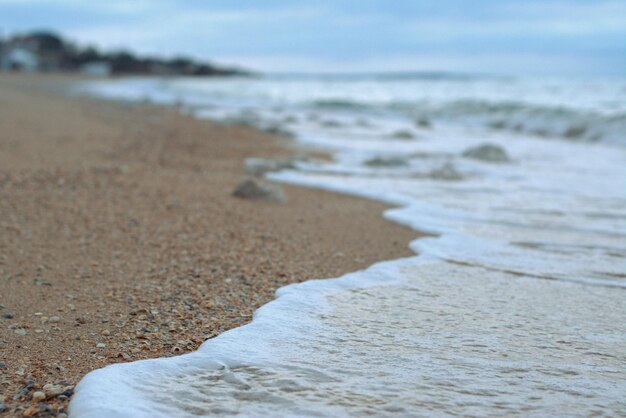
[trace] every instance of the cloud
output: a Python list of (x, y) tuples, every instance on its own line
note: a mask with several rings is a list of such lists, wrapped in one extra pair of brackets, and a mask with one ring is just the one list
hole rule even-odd
[(256, 62), (260, 68), (277, 67), (272, 62), (281, 63), (290, 68), (341, 68), (357, 66), (396, 66), (400, 70), (426, 63), (436, 69), (465, 63), (472, 68), (481, 62), (474, 57), (483, 57), (485, 65), (517, 71), (527, 62), (542, 60), (559, 68), (571, 66), (570, 70), (596, 73), (626, 71), (626, 47), (623, 41), (626, 37), (626, 3), (621, 0), (526, 0), (486, 0), (469, 2), (464, 0), (440, 0), (436, 2), (421, 0), (320, 0), (314, 2), (299, 0), (224, 0), (176, 2), (172, 0), (150, 0), (91, 2), (72, 0), (0, 0), (0, 28), (10, 31), (50, 27), (86, 43), (92, 43), (108, 48), (126, 47), (141, 52), (170, 55), (182, 53), (202, 58), (247, 57), (246, 62)]

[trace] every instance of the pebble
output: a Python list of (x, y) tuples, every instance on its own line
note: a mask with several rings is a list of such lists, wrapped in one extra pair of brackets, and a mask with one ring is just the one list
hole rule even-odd
[(106, 344), (102, 343), (98, 343), (96, 346), (96, 347), (101, 349), (106, 348)]
[(4, 362), (0, 361), (0, 369), (6, 369), (6, 364)]
[(472, 147), (465, 150), (462, 155), (467, 158), (471, 158), (488, 162), (493, 162), (498, 163), (507, 162), (511, 161), (505, 150), (501, 147), (497, 145), (488, 143), (484, 143), (475, 147)]
[(286, 201), (285, 195), (281, 188), (275, 185), (266, 184), (251, 180), (247, 180), (240, 183), (236, 188), (232, 194), (233, 196), (244, 199), (261, 200), (282, 203)]
[(4, 403), (0, 403), (0, 413), (2, 413), (8, 410), (8, 409)]
[(10, 319), (14, 318), (14, 315), (13, 314), (9, 312), (6, 312), (2, 314), (2, 317), (6, 319)]
[[(49, 397), (55, 397), (65, 392), (66, 388), (63, 387), (59, 385), (51, 384), (47, 384), (43, 386), (43, 390), (46, 396)], [(67, 389), (71, 389), (69, 386)]]
[(23, 411), (22, 415), (26, 417), (30, 417), (33, 416), (39, 412), (39, 410), (37, 407), (33, 406), (30, 407)]
[(46, 399), (46, 395), (45, 393), (40, 391), (37, 391), (32, 394), (32, 400), (35, 402), (40, 402)]
[(27, 333), (28, 332), (24, 329), (19, 328), (19, 329), (14, 330), (15, 334), (22, 336), (26, 335)]
[(416, 125), (423, 128), (429, 128), (431, 127), (431, 123), (429, 119), (423, 117), (416, 120)]
[(18, 370), (16, 371), (16, 375), (21, 376), (23, 376), (24, 375), (27, 368), (27, 366), (23, 364), (22, 364)]
[(391, 134), (391, 137), (395, 139), (411, 139), (415, 138), (415, 136), (411, 131), (405, 130), (399, 130)]
[(49, 322), (52, 323), (56, 323), (60, 322), (61, 318), (58, 316), (53, 316), (49, 318)]

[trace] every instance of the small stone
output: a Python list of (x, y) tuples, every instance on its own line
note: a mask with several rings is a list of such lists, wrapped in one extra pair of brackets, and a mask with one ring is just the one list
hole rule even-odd
[(97, 348), (102, 349), (106, 348), (106, 344), (102, 343), (98, 343), (96, 346)]
[(14, 318), (14, 315), (13, 314), (9, 312), (6, 312), (2, 314), (2, 317), (6, 319), (10, 319)]
[(25, 417), (29, 417), (33, 416), (39, 412), (39, 409), (33, 405), (22, 412), (22, 415)]
[(32, 396), (32, 400), (35, 402), (40, 402), (46, 399), (46, 395), (45, 393), (40, 391), (35, 391), (37, 392), (33, 392)]
[(0, 369), (6, 369), (6, 364), (4, 362), (0, 361)]
[(123, 359), (125, 361), (130, 361), (131, 359), (131, 358), (128, 354), (124, 353), (119, 353), (117, 357)]
[(443, 180), (454, 181), (463, 179), (463, 175), (456, 168), (451, 162), (447, 162), (440, 167), (433, 170), (429, 173), (429, 177), (438, 180)]
[(564, 136), (568, 138), (578, 138), (582, 136), (586, 133), (587, 129), (587, 127), (583, 125), (573, 125), (575, 126), (571, 126), (564, 132)]
[(28, 332), (24, 329), (21, 328), (14, 330), (15, 334), (22, 336), (26, 335), (27, 333)]
[(290, 131), (284, 128), (279, 125), (273, 124), (275, 125), (270, 125), (261, 129), (262, 131), (270, 134), (279, 136), (287, 138), (293, 138), (294, 134)]
[(463, 152), (462, 156), (469, 158), (480, 160), (488, 162), (493, 162), (498, 163), (511, 161), (506, 152), (502, 147), (492, 144), (486, 143), (478, 146), (469, 148)]
[(321, 124), (322, 126), (330, 128), (338, 128), (343, 126), (343, 123), (340, 122), (336, 120), (325, 120), (321, 122)]
[(55, 368), (63, 373), (65, 373), (69, 370), (68, 369), (57, 363), (56, 365), (55, 363)]
[(391, 134), (391, 137), (395, 139), (414, 139), (416, 135), (412, 132), (408, 130), (398, 130)]
[(59, 385), (51, 384), (47, 384), (43, 386), (43, 390), (46, 396), (50, 398), (55, 397), (61, 394), (65, 391), (63, 387)]
[(109, 336), (110, 335), (110, 331), (106, 329), (102, 331), (101, 334), (101, 335), (105, 336)]
[(0, 413), (2, 413), (8, 410), (8, 409), (4, 403), (0, 403)]
[(23, 364), (22, 364), (18, 370), (17, 370), (15, 374), (19, 376), (23, 376), (24, 375), (27, 368), (27, 366)]
[(61, 318), (58, 316), (54, 316), (50, 317), (48, 321), (51, 323), (57, 323), (61, 321)]
[(246, 180), (238, 185), (234, 191), (233, 196), (244, 199), (261, 200), (281, 203), (286, 201), (286, 197), (280, 188), (276, 186), (262, 183), (252, 180)]
[(431, 123), (430, 120), (424, 117), (420, 118), (419, 117), (416, 121), (416, 125), (419, 127), (424, 128), (429, 128), (431, 127)]
[(404, 167), (408, 165), (408, 161), (402, 158), (398, 157), (375, 157), (364, 162), (365, 165), (370, 167), (383, 168)]

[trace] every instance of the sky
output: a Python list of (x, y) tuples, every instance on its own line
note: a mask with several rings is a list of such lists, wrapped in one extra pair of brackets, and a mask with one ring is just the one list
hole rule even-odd
[(6, 37), (17, 32), (39, 29), (53, 30), (83, 45), (94, 45), (108, 50), (125, 48), (134, 52), (163, 56), (186, 55), (194, 58), (270, 72), (371, 72), (394, 71), (438, 71), (543, 76), (626, 76), (626, 0), (364, 0), (113, 0), (99, 1), (77, 0), (0, 0), (0, 35)]

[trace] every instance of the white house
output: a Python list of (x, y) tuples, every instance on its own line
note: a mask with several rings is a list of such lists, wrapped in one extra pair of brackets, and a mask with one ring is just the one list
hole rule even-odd
[(0, 54), (0, 67), (4, 70), (17, 70), (33, 72), (39, 70), (39, 60), (38, 55), (29, 50), (21, 47), (9, 47)]

